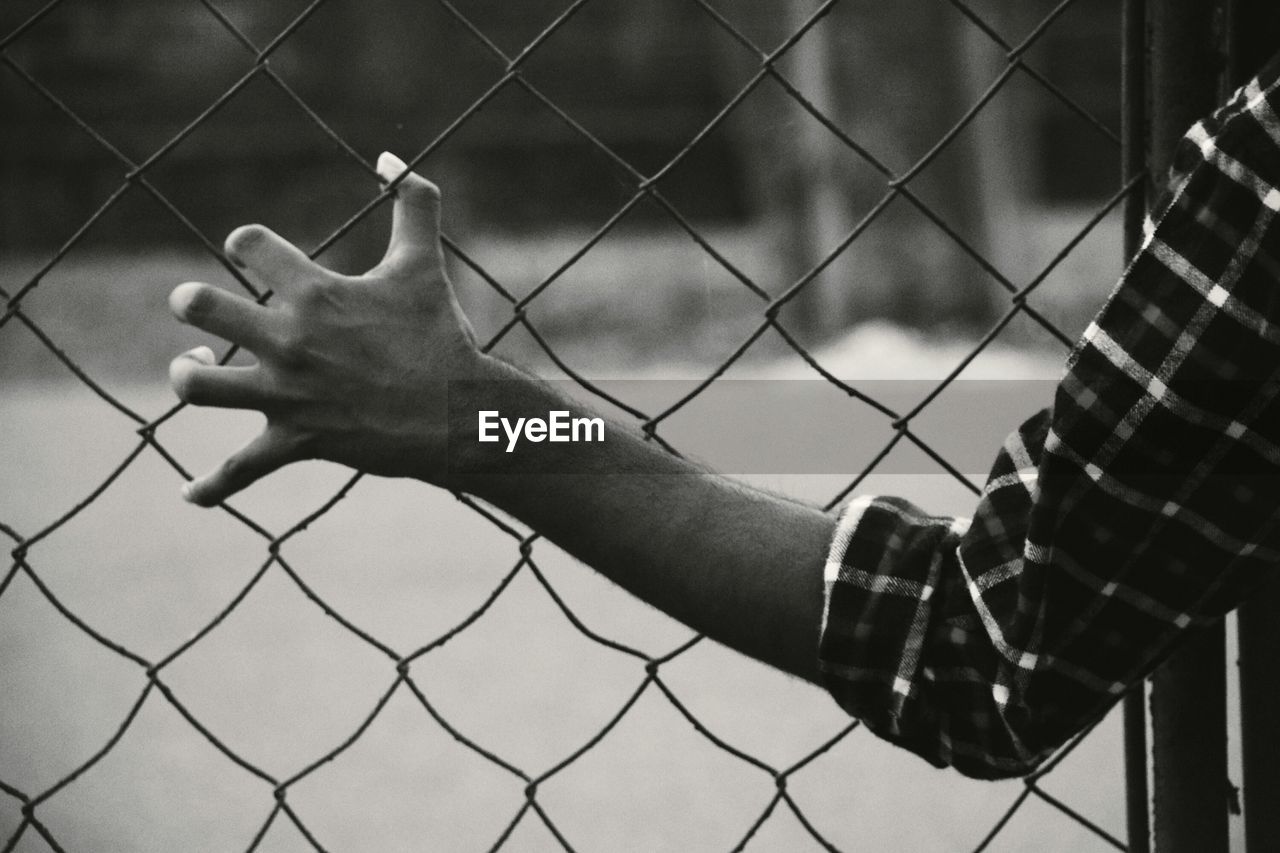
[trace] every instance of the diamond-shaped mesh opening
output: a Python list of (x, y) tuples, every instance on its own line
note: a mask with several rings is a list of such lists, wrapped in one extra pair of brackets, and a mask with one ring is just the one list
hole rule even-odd
[[(515, 849), (754, 847), (758, 849), (974, 847), (994, 837), (1012, 847), (1047, 849), (1069, 823), (1071, 850), (1118, 845), (1119, 772), (1083, 774), (1071, 758), (1018, 783), (983, 785), (936, 773), (863, 734), (837, 711), (635, 604), (517, 524), (470, 498), (363, 480), (331, 465), (301, 465), (251, 489), (213, 516), (180, 507), (175, 486), (253, 433), (246, 417), (175, 410), (162, 381), (168, 356), (193, 343), (160, 317), (168, 286), (188, 277), (259, 293), (220, 253), (222, 234), (243, 221), (263, 221), (344, 272), (375, 263), (387, 221), (370, 162), (385, 147), (413, 161), (445, 189), (447, 244), (461, 299), (490, 350), (572, 379), (682, 375), (689, 393), (612, 410), (662, 437), (709, 416), (711, 380), (801, 375), (868, 419), (869, 455), (840, 477), (753, 478), (830, 506), (856, 488), (897, 492), (943, 511), (972, 499), (972, 472), (939, 455), (914, 419), (953, 407), (948, 386), (963, 371), (1040, 370), (1061, 354), (1099, 293), (1069, 283), (1116, 273), (1115, 209), (1125, 195), (1118, 173), (1118, 21), (1110, 4), (1091, 2), (752, 3), (745, 0), (616, 0), (303, 2), (55, 0), (0, 9), (0, 110), (19, 131), (2, 139), (0, 426), (22, 436), (0, 447), (0, 472), (31, 504), (0, 503), (0, 537), (10, 554), (0, 586), (1, 678), (20, 713), (5, 716), (5, 762), (0, 762), (0, 831), (5, 849), (178, 849), (191, 844), (278, 849), (504, 846)], [(887, 341), (920, 384), (918, 396), (889, 408), (853, 377)], [(894, 454), (924, 458), (927, 473), (893, 477)], [(919, 801), (958, 804), (932, 823), (909, 811)], [(1014, 170), (991, 153), (1014, 144), (1027, 161)], [(850, 325), (885, 317), (920, 325), (916, 332), (885, 324)]]

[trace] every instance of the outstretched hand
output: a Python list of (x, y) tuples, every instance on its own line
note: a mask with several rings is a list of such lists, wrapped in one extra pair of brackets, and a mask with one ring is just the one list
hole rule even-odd
[[(437, 187), (411, 172), (396, 186), (391, 235), (384, 259), (366, 274), (354, 277), (338, 274), (315, 263), (302, 251), (262, 225), (241, 226), (228, 237), (224, 250), (231, 261), (276, 295), (267, 306), (197, 281), (185, 283), (174, 289), (168, 303), (178, 319), (244, 347), (258, 359), (252, 366), (219, 366), (207, 346), (193, 349), (172, 361), (169, 376), (178, 397), (191, 404), (259, 410), (268, 418), (265, 430), (210, 473), (189, 482), (182, 493), (190, 502), (211, 507), (285, 464), (308, 458), (324, 458), (376, 474), (417, 477), (442, 484), (445, 480), (446, 382), (478, 376), (484, 361), (447, 278), (440, 241), (440, 196)], [(378, 174), (388, 183), (408, 169), (397, 157), (385, 152), (378, 161)]]
[[(173, 360), (170, 377), (180, 398), (195, 404), (260, 410), (267, 418), (266, 430), (211, 473), (190, 482), (184, 491), (190, 501), (210, 507), (291, 461), (323, 457), (373, 474), (408, 476), (470, 492), (504, 510), (646, 601), (717, 640), (802, 677), (817, 681), (815, 650), (822, 603), (822, 567), (835, 519), (812, 507), (740, 486), (649, 444), (632, 431), (611, 425), (607, 440), (583, 455), (572, 442), (540, 446), (554, 469), (594, 476), (545, 476), (522, 468), (519, 457), (499, 452), (500, 466), (478, 452), (475, 415), (481, 408), (536, 412), (575, 408), (576, 404), (516, 368), (479, 352), (446, 276), (439, 236), (439, 192), (419, 175), (407, 174), (397, 183), (391, 239), (384, 259), (365, 276), (347, 277), (318, 266), (297, 248), (260, 225), (238, 229), (227, 239), (226, 254), (275, 295), (267, 306), (201, 283), (176, 287), (170, 302), (179, 319), (245, 347), (258, 359), (254, 366), (219, 366), (208, 348), (199, 348)], [(384, 181), (398, 180), (407, 167), (386, 153), (377, 166)], [(448, 435), (453, 427), (460, 465), (450, 468)], [(448, 382), (471, 379), (453, 386), (458, 396), (449, 407)]]

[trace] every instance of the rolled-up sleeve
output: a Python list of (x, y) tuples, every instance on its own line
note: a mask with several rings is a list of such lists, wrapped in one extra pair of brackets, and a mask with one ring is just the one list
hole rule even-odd
[(985, 779), (1024, 774), (1108, 710), (1130, 685), (1150, 673), (1189, 632), (1218, 620), (1259, 585), (1280, 561), (1280, 234), (1274, 220), (1280, 208), (1280, 66), (1275, 61), (1216, 114), (1192, 128), (1177, 152), (1169, 193), (1142, 249), (1071, 355), (1051, 406), (1025, 422), (1001, 448), (971, 519), (936, 518), (895, 497), (858, 498), (844, 507), (825, 569), (826, 601), (818, 661), (834, 699), (876, 733), (940, 766)]

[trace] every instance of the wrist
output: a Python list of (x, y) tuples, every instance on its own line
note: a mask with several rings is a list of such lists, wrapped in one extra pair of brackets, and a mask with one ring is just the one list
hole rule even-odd
[(649, 448), (636, 432), (607, 419), (555, 386), (499, 359), (487, 356), (481, 366), (469, 379), (450, 381), (447, 395), (448, 429), (446, 460), (450, 487), (502, 504), (513, 495), (530, 493), (539, 481), (587, 476), (646, 473), (666, 473), (677, 462), (656, 448)]
[(544, 414), (560, 397), (534, 376), (494, 356), (476, 352), (468, 369), (448, 380), (445, 396), (446, 430), (444, 455), (445, 481), (440, 485), (488, 498), (488, 486), (522, 473), (528, 460), (524, 454), (502, 452), (507, 439), (500, 428), (486, 430), (486, 436), (498, 441), (481, 441), (481, 417), (491, 420), (501, 417), (513, 420), (534, 417), (539, 410)]

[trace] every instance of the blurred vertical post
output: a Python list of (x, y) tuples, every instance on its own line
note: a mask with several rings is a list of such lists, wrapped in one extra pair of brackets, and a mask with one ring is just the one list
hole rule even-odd
[[(781, 243), (787, 256), (786, 271), (797, 278), (815, 268), (852, 228), (847, 201), (837, 176), (836, 161), (844, 148), (836, 137), (798, 104), (793, 106), (798, 127), (797, 149), (791, 159), (795, 173), (783, 184), (791, 191), (782, 204), (785, 232)], [(793, 83), (819, 113), (838, 123), (843, 111), (837, 98), (834, 83), (833, 23), (829, 16), (817, 22), (788, 52)], [(838, 257), (796, 298), (794, 309), (800, 325), (808, 334), (828, 332), (827, 322), (844, 318), (843, 295), (854, 285), (845, 253)], [(790, 0), (787, 4), (788, 32), (798, 31), (816, 11), (813, 3), (803, 0)]]
[[(1280, 672), (1275, 663), (1280, 660), (1280, 585), (1274, 578), (1263, 592), (1243, 605), (1238, 612), (1244, 816), (1246, 844), (1249, 853), (1280, 850)], [(1232, 0), (1228, 9), (1228, 80), (1235, 87), (1247, 81), (1280, 47), (1280, 9), (1274, 0)]]
[[(1144, 171), (1147, 148), (1146, 72), (1147, 58), (1145, 0), (1125, 0), (1122, 13), (1122, 175), (1125, 182)], [(1149, 800), (1145, 703), (1146, 699), (1145, 682), (1140, 680), (1126, 696), (1123, 705), (1128, 853), (1150, 853)], [(1127, 259), (1139, 250), (1146, 204), (1145, 193), (1140, 189), (1130, 193), (1124, 204), (1124, 252)]]
[[(1152, 694), (1155, 847), (1158, 853), (1226, 853), (1229, 847), (1227, 778), (1225, 630), (1220, 624), (1191, 638), (1153, 675)], [(1176, 143), (1194, 122), (1211, 111), (1218, 103), (1223, 59), (1221, 38), (1225, 12), (1221, 2), (1200, 0), (1148, 0), (1150, 145), (1148, 162), (1153, 178), (1159, 181), (1167, 171)]]
[(1272, 582), (1267, 590), (1242, 606), (1238, 616), (1244, 807), (1246, 844), (1249, 853), (1263, 853), (1280, 850), (1280, 701), (1280, 671), (1276, 665), (1280, 658), (1280, 584)]

